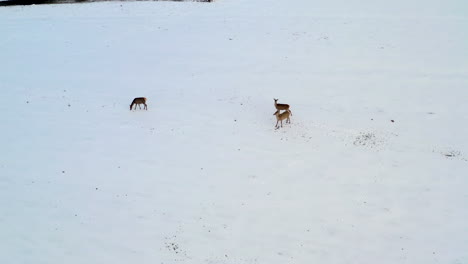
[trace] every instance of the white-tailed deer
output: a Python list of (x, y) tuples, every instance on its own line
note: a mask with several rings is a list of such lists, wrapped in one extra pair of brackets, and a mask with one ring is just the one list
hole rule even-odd
[(275, 115), (277, 120), (277, 122), (275, 126), (275, 128), (279, 128), (278, 123), (279, 122), (281, 122), (281, 128), (282, 126), (282, 122), (285, 118), (286, 119), (286, 123), (290, 123), (290, 114), (291, 114), (290, 110), (287, 110), (282, 113), (280, 113), (280, 110), (278, 110), (272, 115)]
[(146, 98), (144, 97), (140, 97), (133, 99), (133, 100), (130, 106), (130, 110), (132, 110), (132, 108), (135, 104), (135, 110), (137, 105), (139, 106), (139, 109), (141, 109), (141, 104), (145, 105), (144, 106), (144, 109), (147, 110)]
[(273, 98), (274, 100), (274, 104), (275, 108), (279, 111), (280, 110), (284, 110), (288, 111), (291, 115), (292, 117), (292, 113), (289, 109), (290, 106), (287, 104), (279, 104), (277, 103), (278, 99)]

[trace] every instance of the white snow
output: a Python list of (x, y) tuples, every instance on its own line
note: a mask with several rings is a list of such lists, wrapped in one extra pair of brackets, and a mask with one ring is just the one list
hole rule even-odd
[[(63, 5), (46, 5), (0, 8), (0, 264), (186, 263), (241, 264), (329, 263), (391, 264), (468, 263), (468, 4), (464, 1), (407, 1), (219, 0), (213, 3), (145, 2), (115, 2)], [(293, 123), (275, 131), (273, 97), (291, 105)], [(148, 97), (148, 110), (128, 111), (132, 98), (143, 96)]]

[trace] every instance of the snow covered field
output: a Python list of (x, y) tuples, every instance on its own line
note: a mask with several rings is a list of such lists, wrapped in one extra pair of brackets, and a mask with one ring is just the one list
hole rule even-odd
[[(468, 4), (464, 1), (411, 1), (219, 0), (213, 3), (141, 2), (117, 2), (0, 8), (0, 264), (196, 263), (223, 264), (257, 263), (261, 264), (310, 263), (393, 264), (468, 263)], [(273, 97), (291, 105), (293, 123), (275, 131)], [(128, 111), (132, 98), (142, 96), (148, 97), (148, 110)]]

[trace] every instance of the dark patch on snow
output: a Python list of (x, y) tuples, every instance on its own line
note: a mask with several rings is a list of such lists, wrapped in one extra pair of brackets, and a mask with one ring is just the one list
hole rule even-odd
[(463, 154), (461, 151), (452, 149), (448, 149), (448, 150), (439, 151), (435, 150), (432, 151), (435, 152), (439, 153), (445, 157), (445, 158), (450, 159), (456, 159), (466, 161), (468, 161), (468, 160)]
[[(9, 0), (5, 1), (0, 1), (0, 7), (3, 6), (18, 6), (31, 5), (52, 4), (66, 4), (81, 3), (102, 2), (118, 1), (120, 0)], [(147, 1), (154, 1), (152, 2), (160, 1), (164, 1), (185, 2), (212, 2), (215, 0), (144, 0)], [(126, 1), (119, 1), (121, 2), (125, 2)], [(135, 0), (138, 1), (140, 0)]]
[(459, 156), (461, 156), (461, 152), (459, 151), (453, 150), (449, 150), (451, 151), (448, 151), (442, 154), (446, 157), (449, 158), (461, 157)]
[(377, 142), (375, 134), (371, 133), (362, 133), (358, 135), (353, 143), (354, 145), (361, 146), (371, 146), (376, 145)]

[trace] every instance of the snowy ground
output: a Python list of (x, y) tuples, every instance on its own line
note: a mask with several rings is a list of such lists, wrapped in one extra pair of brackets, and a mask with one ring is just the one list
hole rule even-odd
[[(214, 3), (136, 2), (16, 7), (0, 8), (0, 147), (0, 263), (11, 264), (155, 263), (270, 264), (298, 263), (421, 264), (435, 263), (468, 264), (468, 5), (463, 1), (405, 1), (219, 0)], [(273, 97), (291, 105), (293, 123), (275, 131)], [(132, 98), (147, 96), (149, 111), (128, 111)]]

